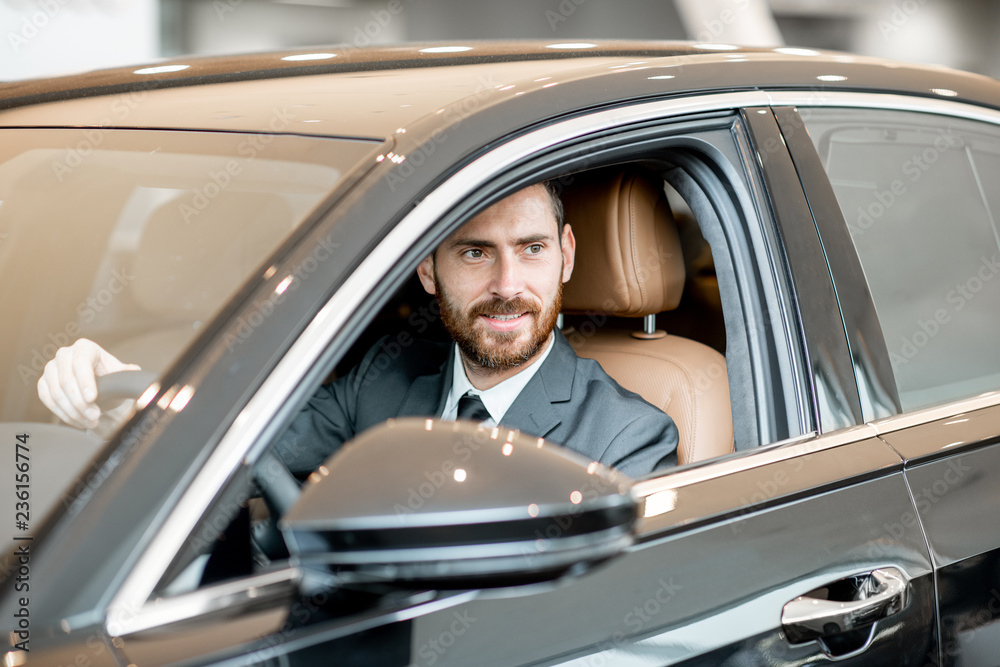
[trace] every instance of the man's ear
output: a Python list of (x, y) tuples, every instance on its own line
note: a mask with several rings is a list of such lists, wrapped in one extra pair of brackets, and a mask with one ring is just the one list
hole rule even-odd
[(562, 283), (569, 282), (574, 267), (575, 253), (575, 239), (570, 224), (564, 224), (561, 239), (561, 249), (563, 257)]
[(433, 295), (436, 293), (434, 276), (434, 259), (433, 254), (428, 256), (417, 266), (417, 273), (422, 285), (427, 293)]

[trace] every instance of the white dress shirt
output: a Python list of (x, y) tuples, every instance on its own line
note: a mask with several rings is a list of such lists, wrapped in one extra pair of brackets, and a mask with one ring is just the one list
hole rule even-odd
[(554, 335), (550, 334), (545, 349), (535, 361), (521, 371), (491, 388), (483, 391), (476, 389), (468, 379), (460, 352), (455, 343), (454, 363), (452, 375), (453, 381), (441, 417), (445, 420), (455, 420), (457, 415), (459, 399), (468, 392), (480, 397), (491, 418), (481, 423), (490, 427), (497, 425), (525, 386), (536, 373), (549, 354), (554, 344)]

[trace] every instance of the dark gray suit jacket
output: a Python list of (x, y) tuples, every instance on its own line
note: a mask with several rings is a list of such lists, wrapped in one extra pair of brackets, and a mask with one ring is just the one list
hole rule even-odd
[[(501, 425), (563, 445), (634, 477), (676, 463), (677, 429), (670, 416), (618, 385), (595, 361), (578, 357), (562, 334), (557, 330), (553, 349), (501, 420)], [(406, 349), (386, 345), (388, 338), (380, 340), (349, 374), (321, 387), (294, 420), (277, 445), (277, 454), (294, 473), (310, 472), (343, 444), (369, 427), (395, 417), (440, 415), (451, 387), (454, 344), (414, 340)]]

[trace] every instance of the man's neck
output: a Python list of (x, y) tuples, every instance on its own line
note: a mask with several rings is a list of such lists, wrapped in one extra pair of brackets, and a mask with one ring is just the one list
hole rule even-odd
[(538, 362), (543, 353), (552, 342), (553, 333), (538, 349), (530, 359), (519, 365), (502, 371), (483, 367), (468, 358), (464, 352), (459, 351), (464, 369), (470, 382), (477, 390), (484, 391), (493, 387), (523, 371)]

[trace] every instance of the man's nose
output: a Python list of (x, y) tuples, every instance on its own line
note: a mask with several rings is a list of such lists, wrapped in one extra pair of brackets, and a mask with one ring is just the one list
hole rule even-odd
[(502, 254), (497, 259), (493, 267), (494, 271), (493, 280), (490, 288), (492, 293), (504, 299), (510, 299), (521, 294), (524, 288), (522, 269), (515, 258)]

